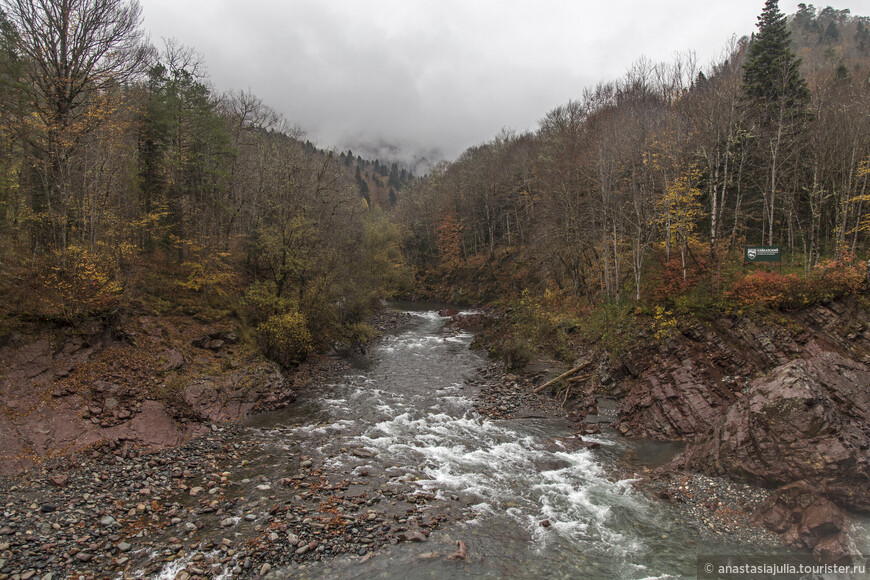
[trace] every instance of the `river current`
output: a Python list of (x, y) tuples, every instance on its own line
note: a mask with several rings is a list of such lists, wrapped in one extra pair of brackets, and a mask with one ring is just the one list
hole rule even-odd
[[(442, 498), (431, 509), (450, 513), (453, 522), (433, 532), (427, 542), (396, 544), (365, 561), (357, 556), (345, 556), (326, 562), (272, 571), (277, 577), (310, 578), (695, 578), (697, 554), (757, 553), (759, 549), (702, 532), (669, 505), (651, 500), (633, 487), (632, 481), (615, 478), (609, 466), (633, 444), (613, 435), (586, 437), (601, 444), (600, 450), (556, 450), (548, 442), (571, 433), (568, 422), (553, 419), (489, 420), (474, 412), (475, 387), (465, 382), (486, 365), (485, 354), (470, 349), (472, 334), (451, 332), (436, 311), (417, 307), (410, 322), (383, 338), (366, 355), (352, 358), (350, 370), (333, 382), (309, 390), (289, 408), (255, 417), (248, 427), (277, 450), (311, 454), (328, 469), (353, 475), (369, 472), (385, 473), (422, 493)], [(446, 560), (459, 539), (468, 545), (467, 561)], [(352, 451), (366, 449), (362, 457)]]

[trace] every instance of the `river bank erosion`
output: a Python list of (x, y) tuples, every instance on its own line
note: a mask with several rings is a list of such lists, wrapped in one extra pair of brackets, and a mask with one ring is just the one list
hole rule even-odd
[[(402, 305), (377, 321), (385, 336), (354, 354), (329, 356), (305, 370), (305, 381), (281, 376), (292, 392), (264, 409), (261, 394), (220, 399), (246, 411), (225, 417), (212, 405), (213, 418), (182, 414), (164, 397), (131, 402), (115, 394), (118, 405), (82, 403), (77, 417), (91, 426), (79, 432), (102, 437), (70, 449), (55, 448), (9, 461), (0, 485), (4, 500), (0, 528), (0, 579), (138, 577), (182, 579), (229, 577), (360, 578), (527, 577), (648, 578), (694, 577), (697, 554), (858, 553), (869, 540), (862, 516), (867, 455), (860, 423), (867, 420), (864, 354), (868, 329), (846, 333), (824, 313), (844, 309), (838, 320), (859, 320), (860, 313), (848, 304), (815, 309), (807, 318), (820, 324), (803, 342), (778, 339), (771, 344), (794, 344), (794, 352), (766, 349), (772, 370), (761, 373), (732, 357), (736, 342), (722, 343), (696, 329), (653, 351), (638, 350), (620, 368), (604, 358), (594, 358), (594, 380), (568, 397), (537, 388), (566, 369), (556, 361), (536, 360), (524, 372), (510, 371), (471, 347), (474, 326), (487, 322), (480, 314), (451, 313), (427, 305)], [(196, 349), (233, 360), (232, 337), (196, 328), (217, 348), (178, 349), (188, 366)], [(158, 403), (180, 433), (170, 442), (164, 422), (138, 429), (128, 425)], [(709, 360), (735, 367), (703, 387), (684, 377), (703, 377)], [(744, 438), (776, 447), (779, 463), (745, 450)], [(711, 428), (693, 438), (655, 436), (669, 429), (700, 429), (705, 419)], [(32, 430), (54, 438), (58, 423), (32, 421)], [(720, 419), (712, 422), (701, 404), (731, 396), (727, 405), (711, 405)], [(849, 358), (818, 345), (848, 345)], [(773, 408), (777, 421), (758, 422), (758, 414)], [(771, 328), (748, 330), (734, 330), (756, 338)], [(712, 346), (721, 349), (719, 358), (701, 358)], [(66, 376), (45, 379), (55, 391)], [(4, 426), (19, 424), (15, 413), (7, 413)], [(785, 429), (812, 429), (810, 436)], [(83, 372), (73, 363), (68, 376)]]

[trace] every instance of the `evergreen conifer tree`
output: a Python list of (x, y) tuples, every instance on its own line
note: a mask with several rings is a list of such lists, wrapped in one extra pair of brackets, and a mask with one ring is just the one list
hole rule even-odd
[(778, 0), (766, 0), (764, 10), (758, 18), (758, 32), (751, 42), (746, 63), (744, 67), (744, 92), (754, 106), (775, 111), (784, 106), (791, 110), (805, 106), (809, 100), (809, 90), (799, 71), (800, 61), (791, 49), (791, 37), (787, 25), (786, 16), (778, 9)]
[(758, 147), (756, 151), (761, 178), (765, 209), (762, 236), (770, 246), (774, 243), (778, 191), (782, 186), (784, 172), (794, 165), (799, 147), (798, 136), (805, 127), (809, 117), (810, 92), (799, 70), (800, 62), (792, 50), (790, 34), (785, 16), (779, 9), (777, 0), (766, 0), (764, 8), (758, 19), (758, 32), (751, 41), (744, 70), (743, 88), (747, 103), (749, 118), (753, 121)]

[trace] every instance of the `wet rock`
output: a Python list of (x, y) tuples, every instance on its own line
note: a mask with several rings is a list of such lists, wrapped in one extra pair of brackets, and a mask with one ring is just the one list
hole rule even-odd
[(364, 448), (356, 448), (351, 451), (351, 454), (357, 457), (364, 458), (370, 458), (375, 457), (378, 453), (377, 451)]
[(428, 537), (424, 533), (417, 531), (407, 531), (398, 534), (399, 539), (404, 541), (415, 542), (424, 542), (428, 540)]
[(819, 490), (803, 480), (779, 488), (763, 503), (754, 516), (754, 520), (773, 532), (780, 534), (786, 544), (796, 548), (807, 549), (827, 556), (847, 554), (846, 539), (842, 533), (846, 526), (846, 515), (836, 504), (821, 495)]
[(460, 540), (457, 543), (457, 551), (447, 557), (448, 560), (467, 560), (467, 545), (464, 541)]

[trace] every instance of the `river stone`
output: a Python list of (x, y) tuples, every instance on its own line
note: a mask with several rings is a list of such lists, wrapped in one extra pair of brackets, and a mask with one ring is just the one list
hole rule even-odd
[(50, 479), (53, 484), (59, 487), (64, 487), (68, 484), (69, 480), (69, 476), (65, 474), (58, 474), (51, 477)]
[(131, 548), (132, 547), (130, 543), (125, 542), (121, 542), (117, 544), (117, 547), (120, 552), (128, 552)]
[(100, 520), (100, 524), (105, 527), (112, 526), (117, 524), (116, 520), (111, 516), (105, 516)]
[(259, 575), (262, 576), (266, 576), (264, 575), (268, 574), (271, 569), (271, 565), (268, 563), (264, 563), (261, 567), (259, 571)]
[(377, 451), (363, 448), (355, 448), (350, 452), (355, 456), (363, 458), (369, 458), (374, 457), (378, 454)]
[(291, 532), (287, 532), (287, 541), (289, 545), (294, 546), (298, 544), (299, 543), (299, 539), (297, 535)]

